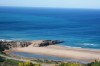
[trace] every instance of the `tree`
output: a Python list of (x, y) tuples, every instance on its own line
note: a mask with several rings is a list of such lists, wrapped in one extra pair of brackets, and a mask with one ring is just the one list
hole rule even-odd
[(100, 66), (100, 62), (98, 61), (97, 61), (90, 63), (89, 66)]

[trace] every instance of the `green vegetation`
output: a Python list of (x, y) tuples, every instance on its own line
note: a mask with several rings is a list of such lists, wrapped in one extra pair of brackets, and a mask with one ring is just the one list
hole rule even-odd
[(30, 62), (22, 62), (18, 64), (20, 65), (18, 66), (35, 66)]
[(62, 63), (58, 66), (82, 66), (82, 65), (78, 63), (74, 63), (68, 62), (70, 63)]
[(94, 61), (96, 62), (93, 62), (87, 65), (90, 66), (100, 66), (100, 62), (98, 61)]
[(19, 62), (20, 64), (20, 61), (13, 60), (7, 59), (6, 62), (8, 64), (14, 65), (18, 65)]
[(0, 55), (0, 62), (4, 62), (5, 60), (5, 58), (2, 58)]
[(62, 63), (57, 66), (100, 66), (100, 62), (98, 61), (97, 61), (87, 64), (73, 63), (71, 62), (66, 63)]
[(1, 57), (0, 58), (0, 66), (41, 66), (41, 64), (34, 64), (30, 62), (23, 62), (14, 60), (8, 59)]
[(18, 66), (42, 66), (39, 64), (34, 64), (30, 62), (22, 62), (18, 64), (20, 65)]
[(0, 58), (0, 66), (18, 66), (18, 63), (21, 61), (12, 60), (1, 57)]
[[(57, 64), (59, 65), (55, 64), (55, 66), (100, 66), (100, 62), (96, 61), (88, 64), (83, 64), (71, 62), (63, 63)], [(33, 64), (30, 62), (20, 62), (18, 66), (43, 66), (40, 64)]]
[(62, 61), (58, 61), (50, 60), (38, 59), (34, 59), (31, 61), (34, 61), (38, 63), (42, 63), (51, 64), (57, 64), (61, 62)]
[[(34, 64), (30, 62), (32, 61), (27, 62), (23, 62), (14, 60), (6, 59), (7, 58), (0, 57), (0, 66), (42, 66), (42, 63), (38, 64), (40, 63)], [(55, 63), (55, 65), (50, 65), (53, 66), (100, 66), (100, 62), (98, 61), (93, 62), (88, 64), (83, 64), (72, 62), (65, 62), (67, 63), (62, 62), (58, 62), (58, 64)], [(52, 62), (53, 62), (53, 61), (52, 60)], [(48, 64), (47, 63), (47, 65), (48, 65)]]

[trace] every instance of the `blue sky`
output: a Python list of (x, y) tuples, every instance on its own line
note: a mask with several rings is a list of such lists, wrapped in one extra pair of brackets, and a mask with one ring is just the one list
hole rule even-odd
[(21, 7), (19, 6), (24, 7), (48, 7), (61, 8), (99, 8), (100, 10), (100, 0), (0, 0), (0, 6), (17, 6)]

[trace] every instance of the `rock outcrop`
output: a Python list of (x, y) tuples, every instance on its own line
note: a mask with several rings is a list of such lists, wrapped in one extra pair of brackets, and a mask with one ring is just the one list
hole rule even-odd
[(10, 40), (12, 41), (5, 40), (1, 40), (0, 43), (0, 47), (2, 48), (9, 49), (19, 47), (26, 47), (32, 44), (30, 43), (32, 42), (26, 41), (14, 41)]
[(34, 47), (40, 47), (45, 46), (58, 44), (63, 42), (65, 41), (55, 40), (35, 40), (31, 42)]
[(9, 40), (11, 41), (7, 40), (0, 40), (0, 50), (11, 49), (11, 48), (22, 47), (29, 47), (27, 46), (32, 45), (34, 47), (40, 47), (45, 46), (58, 44), (63, 42), (64, 41), (54, 40), (41, 40), (27, 41), (19, 41)]

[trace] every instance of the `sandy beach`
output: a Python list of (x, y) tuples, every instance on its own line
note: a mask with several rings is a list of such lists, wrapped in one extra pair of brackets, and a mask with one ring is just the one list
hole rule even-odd
[(15, 48), (11, 50), (14, 52), (24, 52), (31, 53), (42, 54), (47, 55), (60, 57), (69, 58), (80, 60), (90, 61), (99, 60), (100, 60), (100, 50), (89, 49), (77, 48), (67, 47), (56, 45), (52, 45), (44, 47), (34, 47), (30, 45), (30, 46), (22, 48), (18, 47), (20, 48)]

